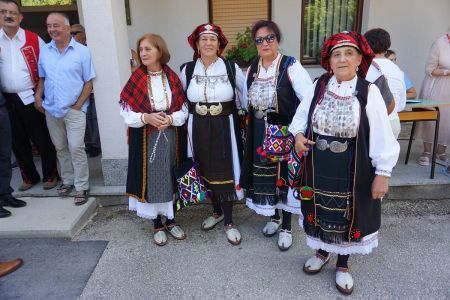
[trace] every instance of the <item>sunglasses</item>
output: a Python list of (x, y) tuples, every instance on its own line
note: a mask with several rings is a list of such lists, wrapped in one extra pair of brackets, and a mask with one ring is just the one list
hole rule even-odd
[(268, 35), (263, 37), (259, 36), (255, 38), (255, 44), (260, 45), (264, 42), (264, 40), (268, 43), (273, 43), (275, 40), (275, 34), (271, 33), (273, 34), (268, 34)]
[(82, 33), (82, 31), (74, 31), (70, 33), (73, 37), (74, 36), (80, 33)]

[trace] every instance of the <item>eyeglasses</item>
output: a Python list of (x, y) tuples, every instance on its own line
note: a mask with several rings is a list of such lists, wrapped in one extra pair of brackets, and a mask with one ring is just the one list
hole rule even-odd
[(268, 43), (273, 43), (275, 40), (275, 34), (271, 33), (273, 34), (268, 34), (268, 35), (263, 37), (259, 36), (255, 38), (255, 44), (257, 45), (261, 45), (264, 41), (264, 40)]
[(80, 33), (82, 33), (82, 31), (74, 31), (70, 33), (72, 34), (70, 35), (74, 36)]

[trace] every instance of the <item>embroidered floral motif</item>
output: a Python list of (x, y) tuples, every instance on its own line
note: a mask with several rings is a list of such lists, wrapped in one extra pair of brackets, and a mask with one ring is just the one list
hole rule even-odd
[(353, 229), (350, 235), (351, 239), (359, 240), (361, 238), (361, 234), (362, 235), (360, 230), (358, 229)]
[(313, 214), (309, 214), (308, 213), (307, 218), (308, 223), (314, 223), (314, 218)]

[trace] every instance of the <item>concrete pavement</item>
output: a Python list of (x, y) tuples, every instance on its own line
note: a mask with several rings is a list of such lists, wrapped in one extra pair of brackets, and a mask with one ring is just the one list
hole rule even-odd
[[(137, 217), (124, 206), (101, 208), (95, 218), (76, 236), (75, 240), (108, 240), (109, 244), (79, 299), (278, 299), (340, 299), (345, 298), (335, 289), (334, 272), (335, 257), (320, 274), (313, 276), (305, 275), (301, 270), (303, 263), (314, 252), (305, 245), (303, 233), (294, 225), (294, 245), (288, 252), (280, 252), (276, 245), (277, 237), (266, 238), (260, 233), (266, 219), (257, 215), (242, 205), (236, 207), (234, 219), (243, 236), (242, 245), (235, 247), (227, 243), (221, 225), (207, 233), (200, 230), (200, 223), (211, 209), (204, 205), (182, 211), (177, 217), (177, 221), (186, 231), (188, 238), (183, 242), (170, 238), (167, 246), (159, 247), (153, 244), (151, 237), (151, 222)], [(380, 233), (380, 246), (369, 256), (356, 255), (351, 257), (349, 262), (355, 281), (354, 293), (348, 299), (450, 299), (450, 200), (428, 201), (383, 202), (383, 223)], [(298, 220), (293, 217), (293, 224)]]

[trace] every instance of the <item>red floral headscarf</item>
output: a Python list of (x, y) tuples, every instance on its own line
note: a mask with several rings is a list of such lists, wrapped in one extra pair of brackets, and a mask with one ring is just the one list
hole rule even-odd
[(320, 65), (330, 73), (332, 72), (329, 60), (331, 54), (333, 50), (340, 47), (349, 46), (356, 48), (362, 55), (362, 60), (357, 72), (361, 78), (365, 78), (368, 70), (375, 55), (364, 36), (358, 33), (353, 31), (354, 32), (343, 32), (335, 34), (328, 38), (324, 43), (321, 52), (321, 60)]
[(192, 33), (188, 38), (189, 45), (193, 48), (194, 52), (193, 59), (194, 61), (199, 57), (197, 44), (196, 43), (198, 38), (203, 34), (212, 34), (217, 36), (219, 41), (219, 48), (217, 52), (218, 57), (219, 55), (220, 57), (228, 43), (228, 41), (220, 27), (210, 23), (206, 23), (198, 26)]

